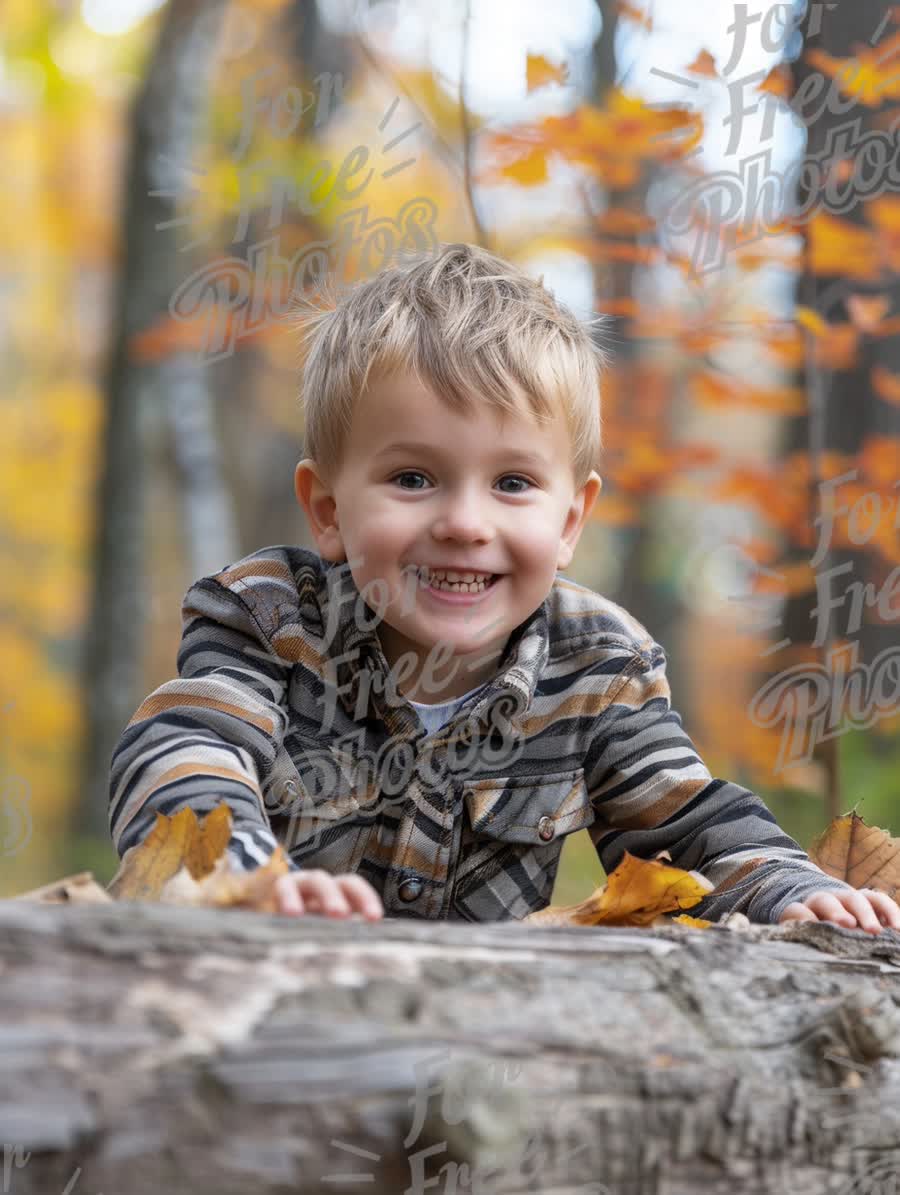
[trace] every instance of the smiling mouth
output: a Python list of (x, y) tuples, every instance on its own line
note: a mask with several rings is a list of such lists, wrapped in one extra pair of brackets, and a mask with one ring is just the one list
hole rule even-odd
[(501, 575), (496, 572), (491, 572), (490, 576), (484, 581), (443, 581), (435, 577), (423, 576), (421, 582), (422, 589), (437, 589), (440, 593), (457, 594), (482, 594), (496, 584)]

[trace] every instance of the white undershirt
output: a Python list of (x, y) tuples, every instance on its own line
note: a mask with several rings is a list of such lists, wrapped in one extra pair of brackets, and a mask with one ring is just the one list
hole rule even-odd
[(462, 695), (445, 702), (436, 704), (410, 701), (410, 703), (416, 711), (428, 734), (430, 734), (439, 729), (449, 721), (463, 703), (475, 693), (484, 688), (484, 683)]

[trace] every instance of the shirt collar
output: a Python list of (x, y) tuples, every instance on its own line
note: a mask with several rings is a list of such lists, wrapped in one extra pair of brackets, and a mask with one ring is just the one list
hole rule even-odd
[[(416, 733), (420, 724), (413, 708), (405, 699), (393, 708), (384, 698), (384, 685), (389, 669), (376, 630), (377, 616), (360, 596), (348, 564), (326, 564), (325, 626), (335, 625), (334, 639), (325, 654), (337, 660), (333, 674), (338, 686), (338, 701), (349, 716), (354, 718), (361, 680), (366, 672), (377, 674), (371, 678), (366, 717), (373, 708), (393, 734)], [(522, 718), (530, 706), (548, 655), (550, 634), (547, 599), (510, 634), (496, 676), (490, 680), (468, 714), (473, 718), (485, 718), (498, 698), (512, 699), (513, 705), (507, 714), (514, 726)]]

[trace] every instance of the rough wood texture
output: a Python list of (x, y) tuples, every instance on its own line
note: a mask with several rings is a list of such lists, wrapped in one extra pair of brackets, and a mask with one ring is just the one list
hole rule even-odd
[(18, 1195), (156, 1195), (166, 1192), (236, 1195), (294, 1192), (649, 1192), (858, 1192), (882, 1190), (900, 1171), (900, 934), (867, 935), (812, 923), (782, 927), (640, 930), (535, 928), (516, 923), (481, 926), (389, 920), (376, 924), (143, 904), (67, 907), (2, 900), (0, 907), (0, 1142), (6, 1147), (0, 1188)]

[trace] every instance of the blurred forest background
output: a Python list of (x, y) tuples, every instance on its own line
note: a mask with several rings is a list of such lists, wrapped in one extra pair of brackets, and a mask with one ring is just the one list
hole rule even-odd
[[(297, 341), (286, 316), (292, 286), (314, 295), (326, 272), (345, 284), (378, 270), (398, 248), (475, 240), (527, 268), (581, 315), (608, 313), (603, 336), (616, 357), (604, 391), (604, 489), (569, 575), (629, 608), (667, 649), (674, 706), (713, 774), (753, 787), (804, 847), (834, 814), (854, 808), (868, 821), (900, 834), (900, 546), (900, 172), (894, 159), (900, 110), (900, 10), (880, 2), (734, 5), (716, 0), (576, 0), (552, 6), (537, 0), (3, 0), (0, 54), (0, 367), (2, 371), (0, 896), (88, 867), (105, 884), (117, 866), (107, 822), (109, 756), (145, 693), (175, 674), (182, 597), (191, 582), (266, 544), (312, 544), (292, 491), (292, 469), (302, 454)], [(603, 875), (585, 831), (568, 839), (553, 901), (581, 900)], [(857, 669), (856, 706), (845, 709), (836, 663)]]

